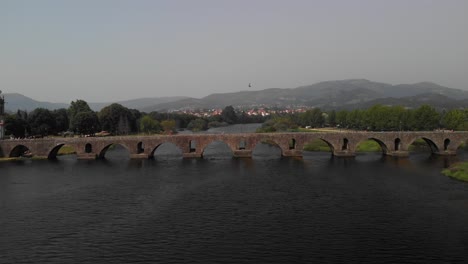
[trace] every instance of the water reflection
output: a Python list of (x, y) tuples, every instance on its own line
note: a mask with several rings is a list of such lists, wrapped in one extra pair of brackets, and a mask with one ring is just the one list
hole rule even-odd
[(224, 142), (220, 141), (214, 141), (206, 146), (204, 150), (202, 155), (204, 159), (230, 159), (233, 157), (233, 153), (229, 146)]
[(183, 153), (181, 149), (174, 144), (172, 143), (167, 142), (160, 145), (153, 151), (153, 155), (154, 159), (161, 160), (181, 159), (183, 157), (182, 153)]
[(280, 147), (274, 144), (270, 143), (258, 143), (252, 151), (252, 158), (255, 159), (280, 159), (282, 156), (282, 151)]

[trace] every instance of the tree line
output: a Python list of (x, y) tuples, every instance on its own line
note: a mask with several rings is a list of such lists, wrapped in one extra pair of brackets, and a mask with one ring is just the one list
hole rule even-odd
[(303, 113), (299, 113), (284, 115), (274, 115), (270, 120), (266, 121), (257, 132), (297, 131), (299, 127), (309, 127), (313, 128), (332, 127), (347, 129), (377, 131), (429, 131), (437, 129), (456, 130), (468, 130), (468, 108), (437, 111), (433, 106), (423, 105), (415, 109), (408, 109), (401, 106), (395, 106), (375, 105), (367, 109), (363, 109), (322, 112), (319, 108), (314, 108)]
[(41, 137), (51, 135), (94, 135), (100, 131), (106, 131), (112, 135), (175, 133), (179, 130), (188, 129), (194, 131), (199, 131), (232, 124), (263, 123), (258, 132), (297, 131), (299, 127), (305, 127), (318, 128), (326, 126), (347, 129), (376, 131), (395, 131), (402, 130), (409, 131), (443, 129), (454, 130), (468, 130), (468, 109), (455, 109), (438, 111), (429, 105), (424, 105), (415, 109), (409, 109), (399, 106), (392, 106), (376, 105), (367, 109), (348, 110), (323, 112), (318, 108), (311, 109), (302, 113), (286, 114), (275, 114), (269, 117), (257, 116), (250, 116), (241, 111), (237, 111), (231, 106), (226, 106), (220, 115), (205, 117), (198, 117), (190, 114), (153, 112), (147, 113), (134, 109), (130, 109), (116, 103), (109, 105), (96, 112), (91, 109), (85, 100), (76, 100), (71, 103), (68, 109), (49, 110), (42, 108), (38, 108), (30, 112), (19, 110), (15, 113), (7, 115), (5, 119), (5, 126), (6, 134), (17, 138), (32, 137)]
[(68, 109), (49, 110), (44, 108), (37, 108), (30, 112), (19, 110), (15, 114), (10, 114), (5, 117), (5, 128), (6, 134), (16, 138), (37, 137), (42, 137), (52, 135), (82, 135), (93, 136), (102, 130), (114, 135), (145, 134), (154, 134), (161, 133), (172, 134), (177, 132), (177, 130), (186, 129), (197, 131), (205, 130), (212, 127), (226, 126), (230, 124), (245, 123), (261, 123), (265, 121), (263, 117), (253, 116), (249, 116), (242, 112), (236, 112), (232, 106), (226, 106), (220, 115), (205, 117), (198, 117), (194, 115), (179, 113), (169, 113), (153, 112), (147, 113), (134, 109), (130, 109), (116, 103), (109, 105), (96, 112), (91, 109), (86, 101), (82, 100), (72, 101)]

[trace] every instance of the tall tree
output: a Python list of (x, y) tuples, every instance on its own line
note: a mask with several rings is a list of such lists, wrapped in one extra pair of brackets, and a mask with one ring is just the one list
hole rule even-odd
[(333, 110), (329, 112), (328, 117), (328, 123), (331, 127), (335, 127), (336, 125), (336, 112), (337, 111)]
[(67, 109), (62, 108), (60, 109), (54, 110), (53, 113), (56, 123), (56, 131), (59, 132), (63, 132), (68, 130), (69, 126), (69, 121), (68, 116)]
[(100, 130), (99, 123), (99, 121), (96, 113), (92, 111), (88, 111), (86, 112), (80, 112), (74, 117), (73, 121), (74, 123), (72, 124), (76, 131), (80, 134), (88, 135), (89, 134), (93, 134), (98, 131)]
[(202, 131), (207, 129), (207, 124), (206, 120), (205, 120), (201, 118), (196, 118), (198, 119), (193, 120), (188, 124), (187, 129), (189, 129), (193, 131)]
[(140, 131), (147, 134), (155, 133), (159, 133), (162, 129), (160, 123), (156, 120), (155, 120), (149, 115), (144, 115), (140, 120)]
[(465, 116), (465, 111), (457, 109), (454, 109), (447, 112), (446, 112), (442, 120), (442, 125), (447, 129), (458, 130), (462, 130), (465, 125), (465, 122), (468, 122), (467, 116)]
[(30, 126), (31, 132), (34, 135), (38, 135), (45, 136), (51, 134), (56, 134), (56, 120), (54, 115), (48, 109), (42, 108), (37, 108), (31, 112), (28, 117), (28, 122)]
[(226, 106), (223, 110), (221, 114), (221, 117), (223, 121), (230, 124), (234, 124), (237, 123), (237, 119), (238, 119), (234, 109), (232, 106)]
[(161, 120), (161, 125), (163, 128), (165, 133), (170, 134), (174, 133), (176, 130), (176, 121), (174, 120), (163, 120), (162, 122)]
[(439, 127), (439, 122), (440, 118), (439, 113), (431, 106), (427, 105), (423, 105), (414, 111), (413, 118), (413, 127), (417, 130), (432, 130), (438, 127)]
[(26, 120), (17, 115), (7, 115), (5, 119), (5, 132), (7, 135), (11, 135), (15, 137), (16, 138), (22, 138), (26, 136), (26, 132), (28, 128), (28, 124)]
[(98, 114), (99, 120), (103, 130), (106, 130), (113, 133), (118, 134), (127, 134), (133, 132), (131, 128), (136, 129), (136, 118), (132, 112), (127, 108), (119, 104), (115, 103), (110, 105), (103, 108)]
[(77, 114), (83, 112), (92, 112), (92, 111), (87, 102), (83, 100), (75, 100), (77, 101), (72, 101), (68, 109), (69, 128), (73, 131), (77, 132), (77, 128), (73, 125), (76, 124), (78, 123), (74, 120)]

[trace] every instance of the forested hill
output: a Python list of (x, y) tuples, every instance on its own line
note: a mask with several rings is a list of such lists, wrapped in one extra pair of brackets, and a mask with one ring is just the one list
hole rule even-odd
[[(27, 111), (31, 111), (37, 108), (43, 108), (51, 110), (63, 108), (67, 108), (71, 105), (68, 103), (55, 103), (39, 101), (33, 99), (24, 95), (16, 93), (4, 93), (6, 103), (5, 108), (7, 112), (15, 112), (18, 110)], [(147, 106), (151, 106), (151, 105), (178, 101), (187, 98), (182, 96), (178, 96), (174, 97), (168, 97), (146, 98), (142, 98), (130, 100), (116, 102), (128, 108), (135, 109), (141, 109)], [(89, 103), (90, 108), (95, 111), (98, 111), (107, 106), (113, 103), (111, 102), (103, 103)]]
[[(350, 80), (328, 81), (311, 85), (294, 88), (272, 88), (263, 90), (213, 94), (202, 98), (176, 97), (150, 98), (143, 98), (125, 101), (116, 102), (126, 107), (146, 112), (188, 109), (200, 109), (223, 108), (229, 105), (236, 107), (264, 106), (269, 107), (292, 107), (296, 106), (319, 107), (324, 110), (335, 109), (348, 109), (365, 108), (375, 104), (398, 105), (413, 107), (424, 104), (428, 104), (438, 108), (454, 108), (466, 106), (468, 101), (468, 91), (450, 88), (427, 82), (422, 82), (414, 84), (407, 84), (393, 85), (361, 79), (354, 79)], [(12, 112), (18, 109), (29, 111), (39, 107), (48, 109), (67, 108), (70, 104), (39, 102), (19, 94), (5, 94), (6, 103), (6, 110)], [(93, 110), (97, 111), (110, 104), (110, 103), (88, 103)]]
[(255, 106), (276, 106), (280, 107), (299, 106), (319, 107), (325, 109), (351, 109), (368, 107), (369, 102), (380, 100), (379, 103), (386, 104), (387, 101), (395, 105), (404, 104), (410, 105), (415, 100), (419, 102), (424, 100), (426, 104), (434, 105), (436, 108), (443, 107), (448, 108), (457, 107), (465, 102), (461, 100), (468, 100), (468, 91), (445, 87), (429, 82), (424, 82), (413, 84), (392, 85), (383, 83), (374, 82), (362, 79), (349, 80), (330, 81), (294, 88), (274, 88), (256, 91), (245, 91), (230, 93), (213, 94), (200, 99), (190, 98), (170, 103), (158, 104), (141, 109), (145, 111), (153, 111), (174, 110), (186, 108), (221, 108), (227, 105), (232, 105), (236, 107)]

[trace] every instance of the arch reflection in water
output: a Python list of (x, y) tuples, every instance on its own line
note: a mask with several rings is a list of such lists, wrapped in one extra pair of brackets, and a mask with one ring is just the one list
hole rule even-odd
[(415, 154), (416, 153), (426, 153), (430, 155), (439, 151), (435, 143), (429, 139), (425, 138), (420, 138), (415, 140), (409, 145), (408, 149), (411, 153), (410, 156)]
[(265, 141), (267, 142), (262, 142), (257, 144), (254, 148), (252, 152), (252, 158), (255, 159), (280, 159), (282, 156), (282, 151), (281, 149), (275, 142), (271, 141)]
[(152, 155), (151, 155), (154, 159), (159, 160), (182, 159), (183, 155), (182, 156), (182, 151), (179, 147), (172, 143), (167, 142), (161, 144), (154, 149)]
[(373, 138), (369, 138), (369, 139), (359, 142), (356, 146), (356, 159), (363, 161), (377, 160), (381, 160), (385, 155), (388, 151), (388, 149), (385, 144), (381, 141), (377, 139)]
[(214, 141), (207, 145), (204, 150), (202, 156), (205, 159), (230, 159), (233, 157), (233, 153), (229, 146), (224, 142), (222, 141)]
[(130, 159), (130, 153), (128, 149), (124, 146), (119, 144), (112, 144), (107, 146), (100, 152), (99, 157), (104, 159), (111, 160), (126, 160)]

